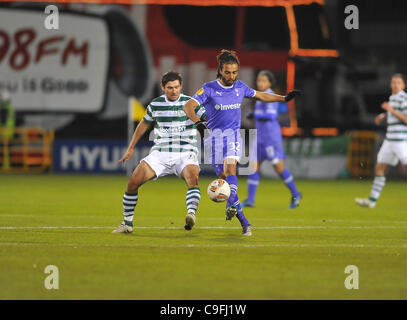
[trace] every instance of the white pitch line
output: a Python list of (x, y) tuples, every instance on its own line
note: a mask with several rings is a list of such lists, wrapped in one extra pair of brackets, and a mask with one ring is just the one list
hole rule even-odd
[[(259, 230), (288, 229), (286, 230), (294, 229), (298, 230), (305, 229), (407, 229), (407, 226), (402, 226), (399, 225), (395, 226), (270, 226), (258, 227), (254, 226), (251, 228)], [(14, 230), (37, 229), (53, 230), (58, 229), (112, 229), (116, 226), (0, 226), (0, 230)], [(173, 230), (184, 229), (183, 227), (157, 226), (136, 226), (132, 229), (146, 229)], [(197, 226), (195, 229), (241, 229), (241, 227), (237, 227), (209, 226)]]
[(407, 249), (407, 245), (376, 245), (354, 244), (280, 244), (276, 243), (268, 244), (245, 244), (241, 243), (227, 244), (183, 244), (175, 245), (171, 244), (161, 245), (154, 245), (148, 244), (148, 245), (136, 243), (132, 244), (121, 244), (117, 245), (111, 244), (86, 244), (64, 243), (31, 243), (7, 242), (1, 243), (0, 241), (0, 247), (9, 246), (43, 246), (66, 247), (71, 247), (75, 248), (82, 247), (99, 247), (122, 248), (136, 248), (134, 247), (143, 248), (234, 248), (238, 247), (251, 248), (277, 248), (281, 247), (290, 248), (382, 248)]
[[(316, 219), (317, 218), (312, 219), (288, 218), (251, 218), (252, 221), (267, 221), (271, 223), (279, 221), (282, 222), (300, 222), (305, 221), (310, 222), (312, 221), (317, 222), (321, 222), (321, 220), (325, 220), (326, 223), (364, 223), (368, 222), (371, 223), (384, 224), (389, 222), (399, 224), (397, 225), (404, 224), (407, 228), (407, 220), (403, 221), (399, 221), (391, 220), (393, 221), (386, 220), (388, 221), (380, 220), (355, 220), (333, 219), (322, 219), (324, 218)], [(32, 215), (24, 214), (0, 214), (0, 218), (5, 217), (13, 217), (17, 218), (22, 217), (32, 217)], [(142, 216), (142, 218), (146, 218), (150, 220), (155, 220), (164, 218), (168, 218), (169, 220), (173, 219), (177, 219), (177, 218), (165, 216)], [(225, 222), (224, 218), (200, 217), (200, 221), (212, 221)], [(86, 218), (101, 218), (97, 215), (89, 215), (91, 216), (86, 216)], [(71, 215), (63, 215), (62, 216), (68, 217)], [(47, 217), (52, 214), (46, 214)]]

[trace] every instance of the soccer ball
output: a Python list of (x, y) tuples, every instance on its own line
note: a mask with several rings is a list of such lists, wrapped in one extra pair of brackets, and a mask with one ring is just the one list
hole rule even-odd
[(212, 201), (217, 202), (221, 202), (225, 201), (229, 198), (231, 190), (229, 185), (228, 182), (222, 179), (216, 179), (209, 184), (207, 191), (209, 197)]

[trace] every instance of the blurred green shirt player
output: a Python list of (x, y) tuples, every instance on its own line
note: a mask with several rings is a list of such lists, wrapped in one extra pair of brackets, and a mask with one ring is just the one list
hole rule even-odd
[(4, 89), (0, 91), (0, 129), (1, 127), (0, 133), (0, 137), (3, 138), (3, 137), (12, 138), (15, 125), (15, 115), (14, 110), (12, 106), (10, 96), (7, 90), (5, 89)]
[(396, 166), (400, 160), (402, 165), (407, 166), (407, 94), (405, 91), (406, 85), (403, 74), (397, 73), (392, 76), (390, 84), (392, 94), (389, 98), (389, 101), (383, 102), (381, 106), (385, 112), (378, 115), (375, 119), (375, 122), (378, 126), (383, 120), (387, 119), (387, 127), (386, 136), (377, 156), (377, 162), (375, 172), (375, 176), (369, 198), (355, 198), (355, 202), (362, 207), (375, 208), (378, 199), (386, 183), (386, 172), (389, 166)]

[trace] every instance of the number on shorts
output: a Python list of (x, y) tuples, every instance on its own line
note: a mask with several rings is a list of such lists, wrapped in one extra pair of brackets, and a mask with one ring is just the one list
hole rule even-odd
[(274, 152), (274, 148), (273, 146), (269, 146), (266, 148), (266, 152), (267, 154), (270, 158), (274, 158), (275, 154)]
[(229, 149), (234, 152), (240, 152), (240, 142), (229, 142)]

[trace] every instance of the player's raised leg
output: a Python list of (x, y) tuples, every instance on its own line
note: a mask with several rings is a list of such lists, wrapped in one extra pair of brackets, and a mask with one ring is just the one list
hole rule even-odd
[(182, 171), (181, 176), (185, 181), (187, 185), (188, 189), (186, 194), (186, 198), (187, 214), (185, 218), (185, 227), (184, 225), (185, 230), (191, 230), (195, 224), (196, 220), (196, 213), (199, 203), (201, 196), (199, 187), (198, 183), (199, 175), (199, 166), (190, 164), (186, 166)]
[(134, 171), (128, 182), (125, 194), (123, 196), (123, 213), (124, 219), (122, 223), (112, 233), (131, 233), (133, 230), (133, 225), (134, 211), (136, 206), (138, 202), (138, 190), (140, 186), (149, 180), (153, 179), (156, 175), (153, 169), (143, 160), (137, 167)]

